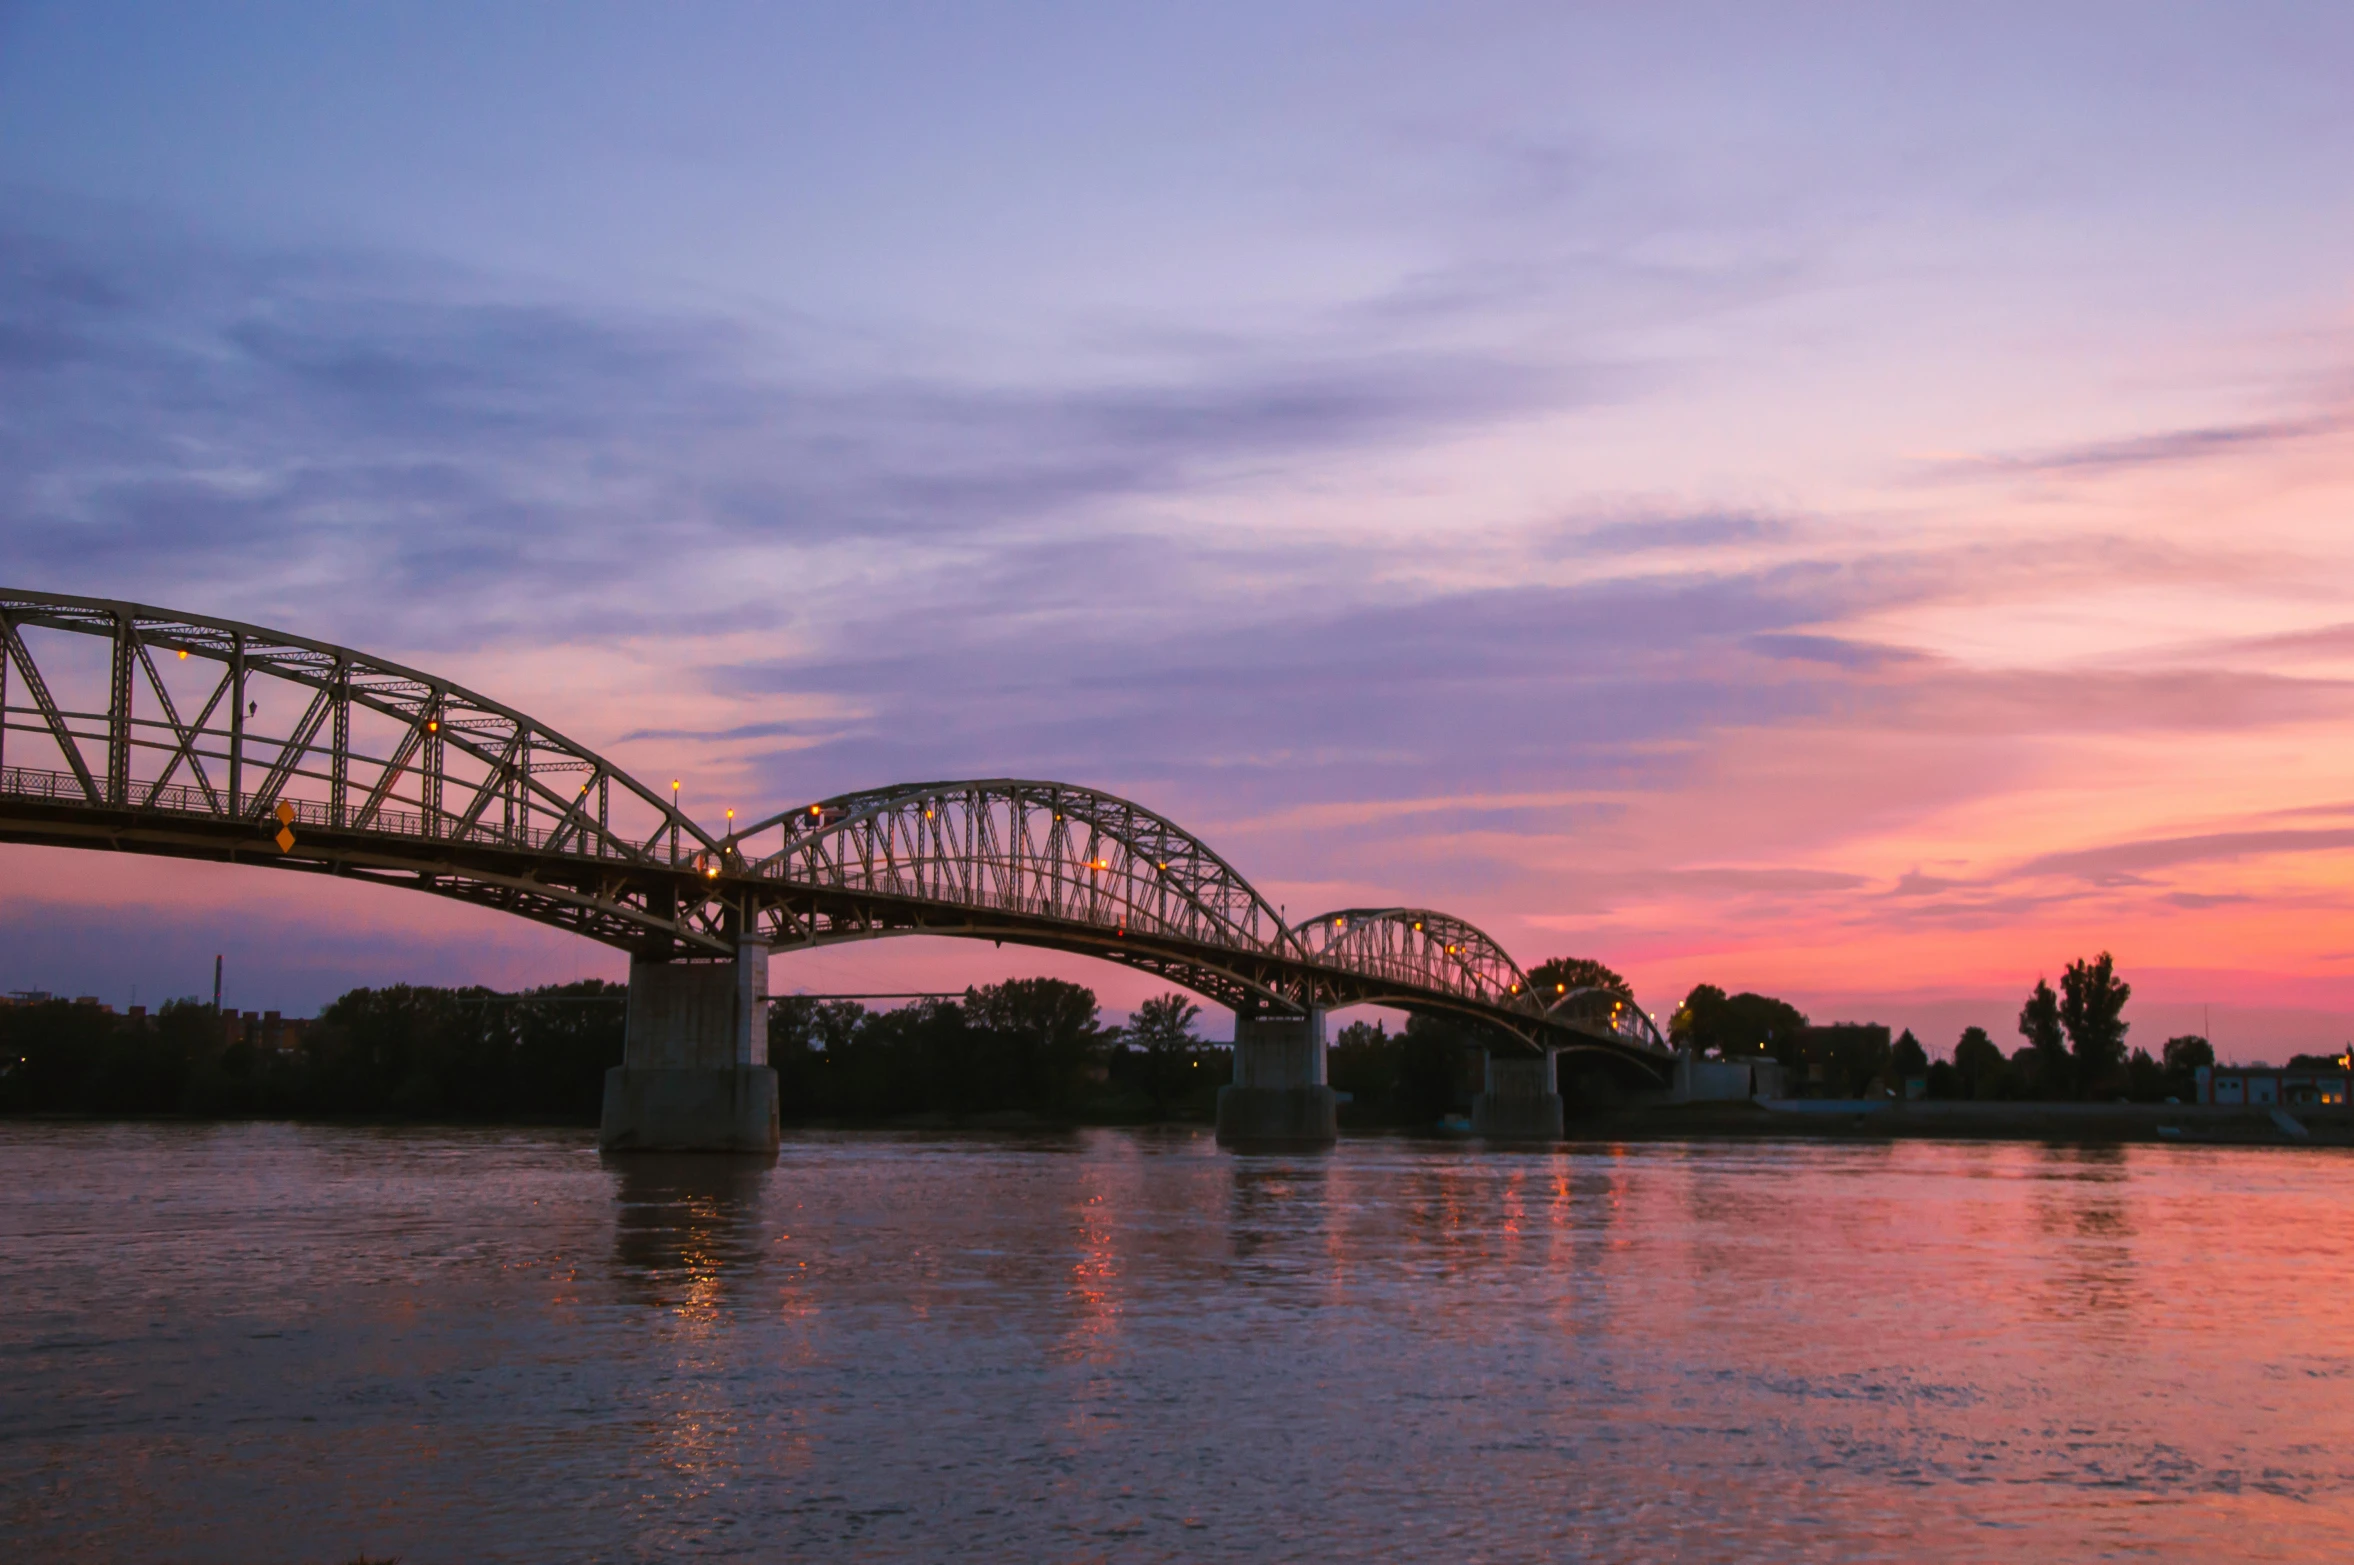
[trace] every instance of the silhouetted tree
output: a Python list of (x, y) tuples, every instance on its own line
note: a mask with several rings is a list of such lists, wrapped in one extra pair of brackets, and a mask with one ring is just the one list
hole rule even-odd
[(1447, 1115), (1468, 1104), (1457, 1089), (1469, 1053), (1485, 1046), (1490, 1039), (1474, 1024), (1455, 1017), (1418, 1013), (1411, 1015), (1400, 1036), (1399, 1070), (1393, 1098), (1397, 1122), (1427, 1129)]
[(1900, 1091), (1903, 1079), (1926, 1076), (1929, 1064), (1926, 1052), (1911, 1030), (1905, 1029), (1892, 1047), (1891, 1069), (1899, 1084)]
[(1583, 988), (1597, 989), (1621, 996), (1632, 1002), (1634, 996), (1630, 985), (1620, 974), (1598, 960), (1578, 957), (1555, 957), (1528, 971), (1529, 986), (1541, 997), (1551, 998)]
[(2112, 955), (2104, 951), (2091, 961), (2079, 959), (2070, 963), (2064, 974), (2060, 1018), (2071, 1044), (2078, 1086), (2087, 1096), (2110, 1090), (2125, 1061), (2125, 1040), (2129, 1027), (2120, 1014), (2131, 995), (2131, 986), (2116, 977)]
[(2040, 976), (2020, 1013), (2017, 1024), (2020, 1035), (2027, 1040), (2035, 1089), (2041, 1097), (2065, 1096), (2070, 1062), (2062, 1030), (2059, 998)]
[(974, 1114), (1017, 1112), (1052, 1118), (1074, 1117), (1088, 1091), (1085, 1067), (1105, 1040), (1092, 990), (1060, 980), (1037, 978), (969, 989), (961, 1002), (928, 998), (891, 1011), (871, 1012), (856, 1004), (786, 997), (771, 1005), (770, 1058), (780, 1076), (780, 1111), (789, 1118), (870, 1121), (925, 1115), (955, 1119)]
[(1696, 984), (1679, 1007), (1671, 1015), (1669, 1029), (1670, 1043), (1679, 1048), (1702, 1048), (1695, 1036), (1703, 1026), (1712, 1024), (1729, 997), (1721, 987), (1709, 984)]
[[(811, 1094), (802, 1115), (867, 1121), (922, 1114), (954, 1115), (995, 1110), (1020, 1099), (1020, 1090), (986, 1035), (975, 1035), (962, 1006), (953, 1000), (924, 999), (886, 1012), (860, 1012), (848, 1037), (825, 1037), (823, 1050), (808, 1050), (796, 1075)], [(809, 1019), (822, 1024), (823, 1012)]]
[[(96, 1006), (77, 1005), (64, 999), (0, 1007), (0, 1107), (12, 1112), (53, 1112), (64, 1110), (139, 1112), (143, 1109), (109, 1104), (102, 1109), (95, 1100), (107, 1095), (101, 1078), (118, 1020)], [(151, 1112), (177, 1108), (179, 1081), (170, 1084), (170, 1096)]]
[(962, 1008), (971, 1026), (1020, 1044), (1011, 1063), (1028, 1100), (1044, 1113), (1065, 1115), (1075, 1109), (1086, 1063), (1106, 1039), (1097, 1015), (1100, 1006), (1092, 989), (1053, 977), (1015, 980), (967, 990)]
[[(302, 1051), (297, 1102), (307, 1112), (410, 1119), (594, 1121), (601, 1101), (603, 1072), (622, 1059), (625, 1014), (623, 986), (593, 980), (504, 996), (480, 987), (456, 990), (404, 985), (350, 991), (325, 1008)], [(255, 1096), (265, 1108), (287, 1095), (267, 1079), (254, 1088), (231, 1051), (225, 1051), (212, 1078), (200, 1074), (196, 1087), (217, 1094), (200, 1112), (251, 1112)]]
[(1195, 1090), (1199, 1073), (1198, 1042), (1191, 1029), (1202, 1008), (1183, 993), (1173, 991), (1145, 1000), (1134, 1012), (1123, 1034), (1124, 1040), (1143, 1055), (1141, 1081), (1158, 1117), (1168, 1118), (1176, 1104)]
[(2197, 1090), (2196, 1072), (2200, 1068), (2214, 1065), (2214, 1051), (2206, 1038), (2196, 1035), (2177, 1035), (2163, 1044), (2158, 1061), (2164, 1084), (2164, 1095), (2190, 1101), (2195, 1099)]
[(1336, 1035), (1327, 1051), (1328, 1082), (1351, 1100), (1339, 1106), (1344, 1125), (1354, 1126), (1406, 1123), (1396, 1101), (1403, 1054), (1402, 1035), (1390, 1035), (1381, 1020), (1352, 1022)]
[(780, 1117), (789, 1120), (839, 1117), (853, 1112), (841, 1106), (848, 1096), (864, 1086), (860, 1074), (868, 1063), (858, 1054), (856, 1040), (870, 1013), (860, 1003), (788, 996), (772, 1000), (769, 1016), (769, 1061), (778, 1074)]
[(1670, 1021), (1670, 1037), (1678, 1046), (1729, 1057), (1768, 1054), (1793, 1067), (1800, 1063), (1795, 1046), (1808, 1018), (1785, 1001), (1749, 992), (1728, 996), (1720, 987), (1704, 984), (1695, 986)]
[(2166, 1040), (2162, 1048), (2161, 1062), (2164, 1069), (2171, 1074), (2189, 1075), (2201, 1067), (2213, 1067), (2215, 1056), (2211, 1045), (2206, 1038), (2196, 1035), (2180, 1035)]
[(2002, 1052), (1982, 1027), (1972, 1026), (1965, 1029), (1955, 1045), (1953, 1063), (1964, 1084), (1964, 1096), (1979, 1099), (1990, 1099), (1997, 1096), (2008, 1066)]

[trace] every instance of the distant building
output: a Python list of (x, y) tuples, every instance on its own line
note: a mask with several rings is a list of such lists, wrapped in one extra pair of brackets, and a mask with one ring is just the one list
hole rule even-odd
[(2199, 1067), (2195, 1073), (2197, 1101), (2203, 1104), (2261, 1106), (2344, 1106), (2354, 1101), (2354, 1070), (2349, 1069), (2346, 1055), (2324, 1065), (2287, 1067), (2249, 1066)]
[(1847, 1098), (1862, 1090), (1877, 1095), (1887, 1087), (1883, 1079), (1877, 1092), (1868, 1084), (1884, 1076), (1892, 1050), (1892, 1032), (1886, 1024), (1840, 1022), (1802, 1026), (1792, 1037), (1787, 1055), (1796, 1067), (1792, 1096)]
[(283, 1017), (279, 1011), (224, 1013), (221, 1018), (224, 1046), (244, 1044), (260, 1052), (289, 1053), (300, 1047), (314, 1023), (308, 1019)]
[(1783, 1066), (1770, 1056), (1705, 1059), (1688, 1050), (1679, 1053), (1669, 1098), (1672, 1102), (1768, 1100), (1786, 1097)]

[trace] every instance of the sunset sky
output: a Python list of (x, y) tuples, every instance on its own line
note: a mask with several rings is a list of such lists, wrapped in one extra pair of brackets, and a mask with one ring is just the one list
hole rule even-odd
[[(1104, 786), (1190, 826), (1291, 912), (1402, 901), (1461, 913), (1520, 957), (1601, 956), (1663, 1016), (1695, 981), (1785, 995), (1814, 1017), (1910, 1024), (1941, 1054), (1967, 1021), (2003, 1040), (2035, 976), (2105, 948), (2134, 986), (2134, 1045), (2211, 1024), (2225, 1058), (2274, 1058), (2354, 1031), (2354, 7), (2094, 7), (1575, 7), (1407, 6), (0, 6), (0, 583), (137, 600), (325, 637), (450, 675), (666, 781), (711, 820), (898, 780), (1014, 774)], [(232, 1005), (308, 1012), (352, 984), (620, 977), (619, 954), (491, 913), (265, 871), (0, 847), (0, 985), (154, 1001), (203, 989), (226, 951)], [(1006, 950), (899, 941), (776, 961), (775, 989), (944, 988), (1030, 971), (1084, 978), (1118, 1011), (1150, 990), (1117, 968)]]

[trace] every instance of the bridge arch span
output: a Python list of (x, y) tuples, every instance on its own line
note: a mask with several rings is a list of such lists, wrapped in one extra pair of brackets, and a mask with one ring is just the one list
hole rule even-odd
[(985, 939), (1084, 953), (1145, 971), (1249, 1015), (1284, 1015), (1365, 1002), (1483, 1016), (1530, 1047), (1602, 1047), (1659, 1071), (1666, 1053), (1640, 1013), (1584, 998), (1546, 1008), (1502, 946), (1469, 922), (1425, 907), (1347, 908), (1289, 927), (1262, 892), (1196, 836), (1136, 802), (1070, 783), (1003, 778), (901, 785), (820, 799), (716, 839), (645, 782), (524, 713), (444, 678), (317, 639), (129, 602), (0, 589), (0, 840), (255, 863), (419, 889), (568, 929), (656, 962), (685, 957), (734, 958), (748, 940), (784, 949), (909, 933)]
[(1346, 969), (1377, 987), (1395, 988), (1401, 998), (1387, 1000), (1377, 994), (1354, 997), (1340, 1003), (1424, 1004), (1434, 993), (1467, 1002), (1484, 1012), (1498, 1011), (1534, 1015), (1525, 974), (1498, 942), (1467, 920), (1438, 910), (1418, 907), (1363, 907), (1332, 910), (1293, 925), (1293, 934), (1310, 956), (1324, 965)]
[(1669, 1044), (1659, 1033), (1655, 1023), (1632, 999), (1613, 990), (1588, 987), (1569, 990), (1551, 999), (1546, 1008), (1546, 1017), (1558, 1026), (1591, 1036), (1613, 1037), (1662, 1052), (1669, 1052)]
[(605, 757), (514, 708), (446, 678), (331, 643), (236, 621), (130, 603), (60, 594), (0, 590), (0, 833), (12, 840), (272, 865), (395, 884), (496, 908), (634, 949), (657, 943), (718, 953), (730, 948), (715, 925), (663, 890), (673, 868), (718, 845), (669, 801)]
[(763, 887), (771, 940), (778, 949), (909, 932), (1007, 940), (1094, 955), (1152, 972), (1240, 1010), (1292, 1005), (1297, 997), (1280, 975), (1304, 959), (1276, 908), (1236, 869), (1193, 834), (1142, 804), (1096, 789), (1044, 780), (996, 778), (926, 782), (840, 795), (776, 814), (744, 828), (725, 844), (736, 874)]

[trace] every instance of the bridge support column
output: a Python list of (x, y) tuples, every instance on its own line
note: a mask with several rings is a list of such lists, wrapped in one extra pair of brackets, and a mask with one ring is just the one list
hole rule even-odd
[(1219, 1089), (1215, 1133), (1220, 1144), (1248, 1149), (1332, 1146), (1337, 1136), (1337, 1099), (1326, 1078), (1325, 1011), (1311, 1008), (1304, 1016), (1255, 1016), (1237, 1013), (1235, 1028), (1233, 1083)]
[(1475, 1133), (1489, 1140), (1525, 1142), (1556, 1142), (1564, 1139), (1564, 1104), (1555, 1086), (1553, 1051), (1532, 1058), (1488, 1053), (1485, 1058), (1485, 1090), (1474, 1097), (1472, 1120)]
[(779, 1145), (777, 1076), (767, 1061), (768, 947), (765, 941), (745, 940), (734, 961), (631, 961), (623, 1064), (607, 1072), (599, 1145), (605, 1151), (690, 1151), (774, 1153)]

